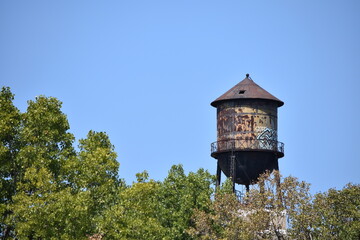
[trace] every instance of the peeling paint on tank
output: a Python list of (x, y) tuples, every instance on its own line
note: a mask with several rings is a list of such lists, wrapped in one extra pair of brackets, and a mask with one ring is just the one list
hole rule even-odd
[(238, 102), (220, 104), (218, 107), (217, 118), (218, 141), (222, 141), (232, 139), (245, 140), (250, 141), (258, 138), (262, 133), (261, 129), (270, 129), (276, 132), (277, 130), (277, 106), (274, 104), (265, 104), (262, 102), (252, 101), (251, 103), (244, 101), (246, 102), (242, 104)]

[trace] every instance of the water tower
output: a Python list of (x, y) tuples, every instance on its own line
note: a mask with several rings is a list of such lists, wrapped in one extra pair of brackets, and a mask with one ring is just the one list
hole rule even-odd
[(259, 176), (267, 170), (271, 171), (279, 169), (278, 163), (278, 159), (284, 157), (284, 143), (278, 142), (277, 135), (277, 109), (283, 105), (284, 103), (259, 86), (246, 73), (246, 78), (211, 103), (212, 106), (217, 108), (217, 141), (211, 144), (211, 156), (217, 159), (217, 180), (216, 185), (219, 186), (221, 182), (221, 170), (233, 183), (233, 191), (235, 191), (235, 183), (245, 185), (247, 190), (249, 190), (249, 185), (254, 184)]

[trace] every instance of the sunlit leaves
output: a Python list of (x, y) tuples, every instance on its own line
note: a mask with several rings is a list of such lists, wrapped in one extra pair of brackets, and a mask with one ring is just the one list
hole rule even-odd
[(212, 186), (214, 182), (214, 176), (207, 171), (200, 169), (195, 173), (191, 172), (187, 175), (185, 174), (182, 165), (174, 165), (170, 170), (162, 185), (160, 195), (162, 211), (162, 223), (167, 229), (167, 236), (171, 239), (189, 239), (190, 237), (185, 229), (189, 228), (192, 224), (191, 217), (195, 209), (207, 210), (210, 203), (210, 198), (213, 192)]
[(17, 168), (19, 167), (16, 163), (16, 159), (19, 143), (19, 132), (21, 125), (21, 115), (18, 109), (13, 104), (14, 95), (11, 92), (9, 88), (3, 87), (0, 93), (0, 235), (9, 236), (12, 230), (12, 226), (6, 222), (11, 212), (9, 209), (9, 204), (11, 204), (12, 198), (15, 192), (16, 188)]
[(206, 209), (210, 203), (210, 196), (212, 193), (213, 176), (201, 169), (195, 173), (192, 172), (186, 175), (181, 165), (174, 165), (170, 170), (168, 175), (163, 182), (157, 182), (153, 180), (148, 180), (149, 175), (146, 171), (136, 174), (137, 178), (137, 182), (123, 190), (118, 192), (116, 204), (107, 209), (101, 219), (101, 227), (99, 230), (108, 239), (191, 239), (186, 230), (192, 225), (191, 217), (195, 209)]
[(348, 184), (341, 190), (330, 189), (324, 193), (319, 193), (315, 195), (314, 208), (316, 211), (316, 217), (313, 221), (314, 230), (316, 235), (328, 239), (360, 239), (360, 184)]
[(0, 168), (1, 200), (0, 204), (1, 222), (0, 237), (5, 238), (13, 236), (22, 239), (34, 238), (47, 239), (83, 239), (88, 234), (94, 234), (97, 230), (97, 219), (107, 207), (113, 204), (120, 184), (117, 174), (119, 165), (116, 159), (116, 154), (106, 133), (90, 131), (87, 138), (80, 140), (79, 152), (75, 152), (73, 146), (74, 138), (72, 134), (68, 132), (69, 126), (66, 115), (61, 111), (61, 102), (55, 98), (42, 96), (36, 97), (35, 101), (29, 101), (27, 111), (22, 114), (12, 105), (13, 96), (8, 88), (3, 88), (0, 96), (1, 122)]
[(101, 232), (109, 239), (161, 239), (164, 235), (164, 228), (161, 224), (158, 217), (159, 213), (158, 202), (158, 196), (160, 184), (152, 180), (148, 182), (141, 182), (135, 183), (130, 187), (118, 193), (117, 198), (118, 199), (117, 203), (105, 211), (101, 223)]

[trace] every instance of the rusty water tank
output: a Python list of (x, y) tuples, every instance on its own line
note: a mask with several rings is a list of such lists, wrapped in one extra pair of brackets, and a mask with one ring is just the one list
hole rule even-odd
[(284, 144), (278, 141), (277, 133), (278, 131), (278, 124), (277, 109), (285, 103), (275, 97), (255, 83), (247, 73), (246, 78), (211, 103), (212, 106), (217, 108), (217, 141), (211, 144), (211, 156), (218, 160), (217, 184), (220, 184), (221, 171), (228, 177), (232, 177), (233, 183), (242, 184), (248, 186), (255, 183), (260, 174), (266, 171), (278, 170), (278, 158), (284, 157)]

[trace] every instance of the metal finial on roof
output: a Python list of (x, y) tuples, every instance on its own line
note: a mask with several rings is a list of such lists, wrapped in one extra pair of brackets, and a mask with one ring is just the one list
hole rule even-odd
[(249, 78), (249, 74), (247, 72), (246, 77), (247, 78)]

